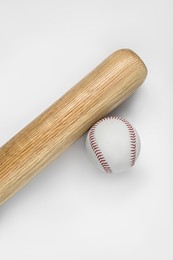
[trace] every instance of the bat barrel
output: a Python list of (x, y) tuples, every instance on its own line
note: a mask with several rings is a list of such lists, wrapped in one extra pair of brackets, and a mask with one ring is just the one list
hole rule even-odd
[(146, 67), (141, 59), (132, 51), (127, 49), (123, 49), (115, 52), (106, 59), (83, 79), (51, 106), (4, 145), (0, 150), (0, 205), (14, 194), (22, 187), (33, 177), (44, 168), (82, 135), (98, 120), (110, 112), (127, 98), (142, 84), (146, 77), (147, 73)]

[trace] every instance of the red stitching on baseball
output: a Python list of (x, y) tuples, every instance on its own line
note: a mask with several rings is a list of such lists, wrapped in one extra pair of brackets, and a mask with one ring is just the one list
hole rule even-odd
[(136, 159), (136, 135), (133, 127), (127, 120), (120, 117), (113, 117), (115, 118), (123, 122), (124, 122), (128, 129), (130, 137), (130, 142), (131, 146), (130, 151), (130, 161), (132, 167), (135, 163)]
[(100, 164), (106, 173), (112, 173), (112, 171), (109, 165), (103, 155), (101, 151), (102, 150), (100, 150), (95, 138), (95, 132), (96, 128), (100, 122), (104, 120), (105, 119), (102, 119), (98, 121), (90, 130), (89, 135), (90, 144), (92, 148), (92, 149), (96, 156)]
[(106, 172), (108, 173), (112, 173), (112, 171), (108, 163), (104, 157), (96, 141), (95, 136), (95, 131), (97, 126), (102, 122), (109, 119), (116, 119), (122, 121), (127, 127), (129, 133), (130, 139), (130, 146), (131, 144), (130, 153), (130, 162), (132, 167), (135, 163), (136, 159), (136, 137), (135, 132), (132, 126), (127, 120), (120, 117), (116, 117), (110, 116), (112, 117), (107, 117), (100, 120), (91, 128), (89, 134), (89, 138), (92, 149), (101, 165)]

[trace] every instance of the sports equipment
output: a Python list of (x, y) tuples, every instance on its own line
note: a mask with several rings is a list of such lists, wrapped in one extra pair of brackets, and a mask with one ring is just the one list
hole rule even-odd
[(96, 166), (98, 168), (108, 173), (112, 173), (113, 172), (117, 173), (122, 172), (129, 169), (130, 167), (134, 165), (139, 154), (140, 150), (140, 139), (138, 134), (136, 130), (127, 120), (120, 117), (108, 117), (100, 120), (89, 130), (86, 141), (86, 149), (89, 156)]
[(147, 73), (146, 67), (141, 59), (132, 51), (124, 48), (113, 53), (76, 85), (45, 111), (22, 130), (9, 141), (1, 147), (0, 152), (0, 205), (9, 198), (22, 187), (32, 178), (45, 167), (68, 147), (86, 132), (95, 122), (110, 112), (127, 98), (142, 84), (146, 77)]

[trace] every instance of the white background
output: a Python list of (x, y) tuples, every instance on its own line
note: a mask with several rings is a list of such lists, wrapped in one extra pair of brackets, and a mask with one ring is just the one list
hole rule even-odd
[(111, 114), (124, 117), (132, 123), (137, 129), (141, 138), (142, 147), (140, 156), (134, 168), (123, 174), (109, 176), (95, 169), (86, 156), (85, 147), (85, 135), (52, 164), (0, 208), (0, 259), (5, 260), (41, 259), (80, 260), (126, 260), (151, 260), (155, 259), (173, 260), (173, 168), (171, 163), (173, 151), (172, 125), (173, 111), (173, 71), (173, 0), (147, 0), (143, 1), (135, 0), (89, 0), (85, 1), (73, 0), (68, 0), (55, 1), (51, 0), (11, 1), (0, 0), (0, 146), (2, 145), (76, 83), (112, 52), (121, 48), (131, 48), (143, 59), (148, 68), (148, 77), (142, 87), (130, 98)]

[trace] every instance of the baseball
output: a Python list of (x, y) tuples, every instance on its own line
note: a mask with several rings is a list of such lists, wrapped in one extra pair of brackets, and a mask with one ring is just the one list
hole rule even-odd
[(139, 155), (140, 151), (140, 139), (138, 134), (136, 130), (127, 120), (120, 117), (107, 117), (100, 120), (92, 126), (88, 133), (86, 141), (86, 147), (87, 153), (97, 168), (102, 170), (107, 173), (111, 173), (113, 172), (117, 173), (122, 172), (127, 170), (134, 165)]

